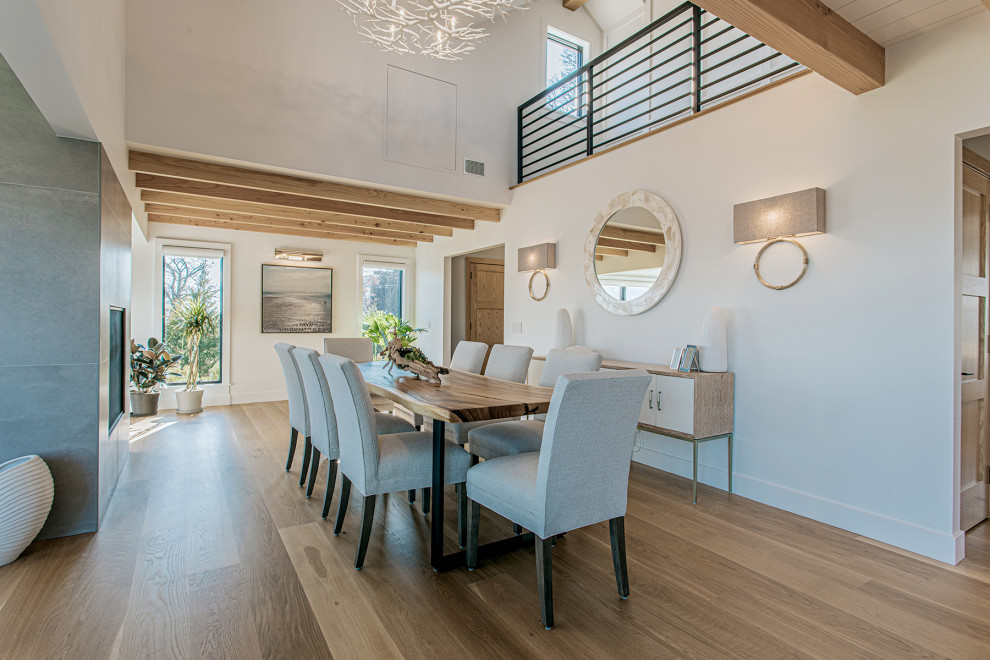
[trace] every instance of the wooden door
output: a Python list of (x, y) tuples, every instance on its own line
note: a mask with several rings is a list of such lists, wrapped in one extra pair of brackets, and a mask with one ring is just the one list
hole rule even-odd
[(964, 149), (962, 253), (961, 265), (962, 285), (961, 344), (962, 361), (961, 376), (962, 403), (961, 407), (960, 524), (961, 530), (967, 530), (988, 517), (988, 496), (987, 451), (990, 428), (987, 418), (988, 397), (986, 371), (986, 357), (989, 348), (987, 333), (988, 265), (988, 220), (990, 216), (990, 162), (969, 151)]
[(504, 262), (500, 260), (466, 258), (466, 268), (468, 281), (466, 286), (467, 300), (466, 339), (470, 341), (479, 341), (491, 345), (503, 343), (504, 315)]

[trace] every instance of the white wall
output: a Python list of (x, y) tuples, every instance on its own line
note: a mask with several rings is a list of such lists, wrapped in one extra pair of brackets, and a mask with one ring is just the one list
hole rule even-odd
[[(990, 16), (984, 13), (887, 50), (888, 85), (858, 98), (813, 74), (516, 190), (501, 222), (417, 248), (419, 306), (416, 324), (435, 328), (420, 344), (429, 355), (442, 355), (443, 302), (433, 293), (443, 286), (445, 256), (504, 241), (509, 256), (521, 245), (556, 241), (558, 258), (548, 299), (537, 304), (526, 293), (526, 275), (506, 270), (506, 342), (532, 345), (539, 354), (551, 346), (555, 310), (566, 306), (576, 321), (576, 342), (590, 345), (612, 358), (667, 363), (674, 347), (694, 342), (705, 309), (716, 304), (730, 310), (730, 369), (735, 372), (736, 485), (739, 494), (948, 562), (957, 561), (962, 545), (954, 504), (959, 358), (954, 349), (959, 287), (953, 264), (958, 248), (956, 181), (957, 134), (990, 125)], [(613, 317), (597, 306), (582, 280), (582, 243), (596, 213), (618, 194), (631, 189), (649, 189), (667, 198), (680, 218), (685, 245), (681, 271), (670, 293), (656, 308), (638, 317)], [(827, 234), (803, 239), (812, 259), (807, 277), (794, 288), (777, 292), (760, 286), (751, 272), (758, 245), (735, 246), (732, 241), (733, 204), (817, 186), (827, 189)], [(690, 444), (649, 435), (638, 459), (689, 477)], [(726, 464), (724, 443), (714, 442), (702, 448), (702, 480), (724, 488)], [(522, 321), (523, 334), (508, 334), (513, 321)]]
[[(238, 160), (318, 174), (495, 203), (507, 203), (515, 172), (515, 122), (517, 105), (545, 87), (545, 72), (540, 70), (546, 21), (590, 42), (597, 54), (602, 34), (586, 12), (565, 10), (558, 0), (539, 0), (529, 11), (513, 13), (507, 22), (490, 25), (492, 36), (461, 62), (440, 62), (417, 56), (398, 56), (382, 53), (362, 42), (349, 18), (331, 0), (219, 0), (129, 1), (127, 17), (127, 137), (132, 143)], [(390, 64), (458, 85), (457, 171), (452, 172), (397, 163), (384, 160), (386, 70)], [(486, 178), (461, 174), (464, 157), (486, 162)]]
[[(231, 331), (230, 354), (231, 380), (228, 400), (216, 389), (207, 388), (206, 404), (243, 403), (286, 399), (285, 382), (272, 345), (281, 341), (322, 351), (322, 341), (325, 336), (358, 337), (360, 306), (358, 287), (358, 255), (413, 258), (413, 249), (389, 246), (272, 235), (252, 232), (166, 225), (149, 223), (148, 241), (135, 231), (133, 244), (132, 336), (142, 344), (150, 336), (161, 337), (160, 309), (155, 310), (155, 270), (162, 267), (155, 257), (154, 239), (160, 237), (231, 244), (231, 250), (231, 280), (231, 313), (227, 321)], [(273, 257), (275, 247), (316, 250), (324, 252), (324, 261), (311, 265), (333, 268), (332, 311), (332, 334), (261, 334), (261, 264), (298, 265), (290, 262), (276, 262)], [(415, 291), (415, 273), (410, 263), (409, 291)], [(164, 407), (174, 406), (174, 396), (165, 395), (162, 400)]]

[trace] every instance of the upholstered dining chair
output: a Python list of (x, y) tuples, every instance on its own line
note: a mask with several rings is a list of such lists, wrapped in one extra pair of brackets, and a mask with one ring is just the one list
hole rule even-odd
[[(311, 437), (311, 456), (306, 497), (311, 496), (315, 486), (322, 456), (328, 459), (327, 481), (322, 516), (325, 520), (328, 515), (337, 472), (337, 459), (339, 459), (339, 446), (336, 417), (328, 384), (317, 351), (306, 348), (295, 348), (292, 352), (300, 372), (309, 413)], [(410, 423), (396, 416), (379, 412), (374, 413), (379, 433), (397, 433), (415, 430)]]
[[(540, 451), (544, 428), (545, 414), (540, 414), (529, 420), (508, 421), (472, 428), (468, 434), (468, 448), (473, 457), (488, 459), (503, 456), (529, 452)], [(565, 349), (551, 349), (548, 354), (538, 384), (542, 387), (554, 387), (561, 375), (574, 373), (597, 372), (600, 368), (603, 359), (600, 354), (590, 351), (573, 351)]]
[(624, 599), (629, 593), (624, 530), (629, 471), (640, 406), (650, 380), (649, 373), (639, 370), (563, 374), (557, 381), (547, 415), (541, 451), (499, 457), (473, 466), (467, 473), (468, 523), (467, 563), (470, 570), (476, 568), (480, 506), (484, 506), (534, 533), (541, 615), (544, 626), (550, 630), (554, 622), (552, 591), (552, 540), (559, 534), (609, 520), (613, 562), (619, 594)]
[[(341, 475), (341, 491), (334, 535), (340, 534), (345, 517), (352, 483), (364, 498), (361, 531), (355, 558), (355, 569), (362, 569), (369, 541), (377, 495), (432, 486), (432, 433), (417, 431), (381, 435), (363, 376), (352, 361), (330, 354), (325, 354), (319, 358), (326, 374), (336, 414), (340, 448), (339, 471)], [(450, 444), (446, 449), (445, 484), (463, 484), (470, 461), (469, 455), (460, 447)], [(462, 487), (458, 505), (458, 520), (464, 520), (465, 491)]]
[(300, 488), (305, 484), (308, 470), (311, 451), (310, 428), (309, 416), (300, 373), (292, 352), (295, 346), (280, 341), (274, 347), (281, 365), (286, 383), (288, 400), (290, 431), (290, 440), (286, 471), (290, 470), (293, 460), (299, 434), (304, 437), (304, 448), (299, 482)]
[[(346, 338), (326, 337), (324, 341), (324, 352), (350, 359), (356, 363), (370, 362), (374, 360), (374, 343), (371, 338), (365, 337)], [(383, 412), (393, 412), (395, 403), (378, 395), (372, 395), (372, 400), (376, 410)]]
[(482, 342), (466, 341), (460, 341), (456, 347), (450, 361), (449, 368), (469, 373), (480, 374), (484, 365), (485, 358), (488, 352), (488, 345)]

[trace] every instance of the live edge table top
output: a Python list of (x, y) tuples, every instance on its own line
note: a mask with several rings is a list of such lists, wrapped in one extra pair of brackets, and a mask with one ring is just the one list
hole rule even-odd
[(357, 364), (371, 392), (400, 404), (412, 412), (440, 421), (454, 423), (516, 417), (547, 412), (554, 389), (526, 385), (453, 370), (442, 376), (440, 385), (412, 377), (410, 373), (394, 367), (390, 375), (383, 360)]

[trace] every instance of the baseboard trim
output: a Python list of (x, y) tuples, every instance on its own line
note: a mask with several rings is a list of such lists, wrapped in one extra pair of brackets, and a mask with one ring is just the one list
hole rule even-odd
[[(964, 557), (964, 533), (948, 534), (901, 520), (746, 475), (733, 472), (733, 493), (744, 497), (940, 561), (954, 565)], [(692, 477), (692, 461), (637, 445), (633, 455), (633, 461), (689, 479)], [(725, 490), (727, 486), (727, 470), (706, 465), (699, 461), (698, 472), (699, 483)]]

